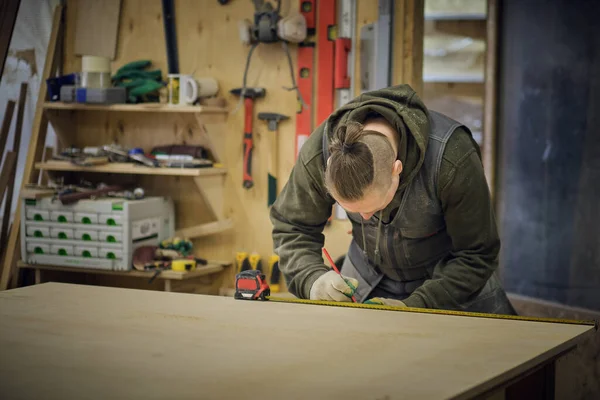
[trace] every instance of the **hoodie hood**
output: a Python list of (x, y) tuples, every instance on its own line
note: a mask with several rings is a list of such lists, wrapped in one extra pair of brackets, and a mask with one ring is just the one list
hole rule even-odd
[(385, 118), (396, 130), (400, 136), (398, 158), (403, 164), (403, 170), (401, 176), (399, 190), (407, 186), (415, 176), (423, 164), (429, 137), (429, 117), (426, 107), (409, 85), (399, 85), (365, 93), (336, 110), (327, 120), (324, 134), (327, 139), (331, 138), (336, 127), (341, 123), (352, 121), (364, 123), (366, 119), (377, 116)]

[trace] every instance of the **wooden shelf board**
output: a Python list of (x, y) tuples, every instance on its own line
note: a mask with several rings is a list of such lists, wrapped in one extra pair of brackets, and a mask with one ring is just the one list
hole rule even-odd
[(39, 162), (34, 165), (38, 169), (52, 171), (71, 171), (82, 172), (105, 173), (127, 174), (150, 175), (181, 176), (188, 176), (197, 177), (202, 176), (223, 175), (227, 172), (226, 168), (215, 167), (211, 168), (153, 168), (131, 163), (111, 163), (103, 165), (86, 167), (84, 166), (78, 166), (66, 161), (51, 160), (46, 162)]
[(486, 13), (458, 13), (433, 12), (424, 14), (425, 20), (486, 20), (487, 18)]
[(226, 113), (229, 111), (225, 108), (212, 106), (171, 106), (167, 104), (159, 103), (135, 104), (122, 104), (102, 105), (56, 102), (46, 102), (43, 109), (50, 110), (93, 111), (118, 112), (157, 112), (180, 113)]
[[(18, 264), (18, 268), (27, 269), (52, 270), (64, 272), (83, 273), (131, 277), (146, 278), (150, 278), (154, 275), (155, 271), (139, 271), (135, 270), (127, 271), (120, 271), (86, 268), (82, 268), (59, 266), (29, 264), (19, 261)], [(199, 266), (196, 270), (187, 272), (172, 271), (168, 270), (161, 272), (156, 279), (184, 280), (214, 274), (220, 272), (224, 269), (223, 265), (211, 263), (203, 266)]]
[(234, 225), (232, 219), (226, 219), (218, 221), (202, 224), (186, 228), (182, 228), (175, 233), (175, 236), (188, 238), (189, 239), (201, 237), (219, 233), (232, 229)]
[(466, 75), (423, 75), (423, 82), (426, 83), (438, 82), (449, 83), (484, 83), (485, 81), (484, 76), (480, 74), (474, 74), (470, 75), (464, 74)]

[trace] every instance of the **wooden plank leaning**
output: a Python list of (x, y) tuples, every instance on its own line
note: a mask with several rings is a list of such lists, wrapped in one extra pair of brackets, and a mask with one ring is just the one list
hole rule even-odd
[[(22, 190), (25, 184), (37, 182), (38, 176), (35, 172), (34, 167), (35, 162), (42, 156), (47, 133), (48, 121), (47, 117), (44, 112), (43, 106), (47, 96), (47, 86), (44, 81), (49, 77), (54, 75), (59, 65), (57, 44), (63, 28), (63, 20), (64, 6), (60, 5), (55, 7), (52, 29), (48, 44), (46, 58), (38, 96), (28, 152), (24, 168), (21, 189)], [(19, 202), (17, 206), (7, 245), (7, 251), (4, 257), (0, 278), (0, 290), (6, 290), (9, 286), (12, 275), (15, 271), (17, 258), (21, 255), (18, 246), (20, 230), (21, 207)]]
[[(4, 210), (0, 232), (0, 244), (6, 244), (12, 207), (13, 195), (15, 184), (16, 168), (13, 168), (6, 187), (6, 199), (4, 203)], [(20, 148), (21, 139), (25, 106), (28, 88), (28, 84), (24, 81), (21, 85), (18, 106), (17, 118), (12, 150), (15, 154), (16, 158), (15, 164), (18, 164), (18, 156)], [(0, 190), (4, 190), (4, 188), (0, 188)]]
[[(9, 150), (6, 154), (2, 168), (0, 171), (0, 203), (6, 192), (8, 198), (11, 193), (7, 190), (10, 185), (10, 181), (11, 177), (13, 177), (16, 170), (17, 157), (17, 153)], [(7, 250), (6, 242), (1, 240), (0, 241), (0, 261)]]

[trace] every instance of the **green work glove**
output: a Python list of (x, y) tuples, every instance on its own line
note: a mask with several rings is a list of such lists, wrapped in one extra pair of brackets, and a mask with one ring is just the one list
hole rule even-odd
[(384, 305), (398, 307), (406, 307), (406, 306), (402, 301), (388, 298), (375, 297), (368, 300), (363, 303), (367, 304)]
[(135, 97), (143, 95), (149, 93), (153, 92), (163, 87), (163, 84), (160, 82), (149, 80), (142, 80), (139, 85), (134, 87), (129, 90), (129, 95)]
[(117, 74), (124, 71), (139, 70), (143, 69), (151, 65), (151, 61), (149, 60), (137, 60), (139, 61), (134, 61), (127, 64), (118, 69)]
[(358, 281), (352, 278), (344, 277), (332, 270), (325, 273), (316, 280), (312, 286), (310, 292), (310, 299), (313, 300), (340, 301), (351, 302), (354, 294), (358, 285)]

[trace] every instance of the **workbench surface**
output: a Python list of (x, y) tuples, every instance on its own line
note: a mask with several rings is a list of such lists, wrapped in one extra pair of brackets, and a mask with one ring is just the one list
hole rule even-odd
[(52, 283), (0, 292), (0, 398), (129, 399), (239, 398), (282, 399), (328, 398), (337, 399), (424, 399), (469, 398), (489, 391), (572, 348), (581, 334), (593, 330), (592, 326), (386, 311), (286, 303), (234, 300), (234, 298)]

